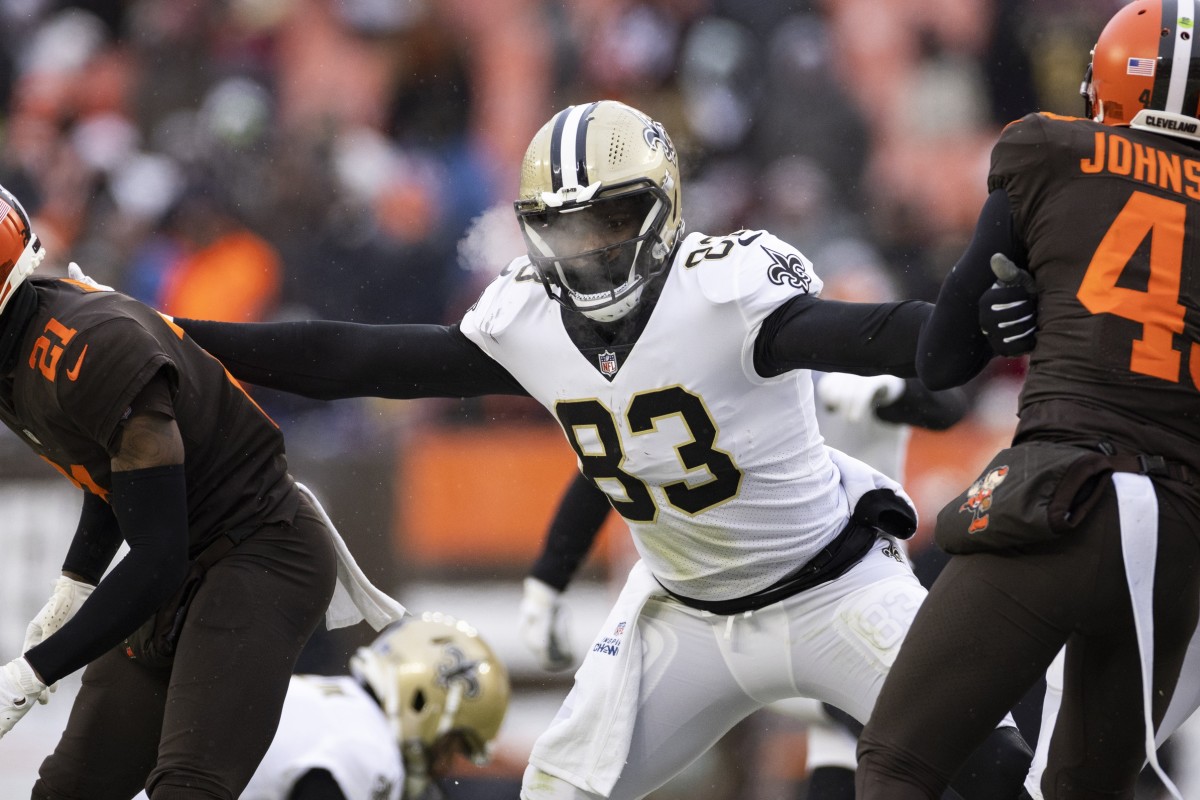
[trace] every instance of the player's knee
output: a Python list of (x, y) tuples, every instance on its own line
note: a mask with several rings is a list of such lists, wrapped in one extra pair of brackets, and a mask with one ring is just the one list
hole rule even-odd
[(1032, 760), (1032, 752), (1017, 728), (1009, 726), (995, 728), (982, 745), (974, 751), (955, 776), (952, 786), (961, 796), (988, 800), (1006, 800), (1015, 796), (1021, 791)]
[(522, 787), (520, 796), (521, 800), (599, 800), (601, 796), (584, 791), (565, 781), (547, 773), (530, 764), (526, 769), (523, 778)]

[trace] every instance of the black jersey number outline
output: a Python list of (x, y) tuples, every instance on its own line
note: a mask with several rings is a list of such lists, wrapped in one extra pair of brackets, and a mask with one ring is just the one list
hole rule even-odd
[(692, 268), (706, 260), (719, 260), (725, 258), (732, 250), (736, 234), (724, 237), (703, 237), (698, 244), (705, 245), (690, 252), (686, 258), (685, 263), (685, 268)]
[[(673, 446), (684, 471), (689, 475), (702, 468), (710, 477), (700, 484), (690, 484), (685, 480), (665, 484), (662, 488), (670, 505), (690, 515), (695, 515), (728, 501), (738, 494), (743, 473), (728, 453), (715, 447), (718, 430), (701, 397), (677, 385), (638, 394), (632, 398), (625, 416), (634, 437), (658, 430), (660, 421), (673, 416), (679, 417), (690, 435), (690, 440)], [(626, 450), (613, 412), (596, 399), (557, 402), (555, 411), (581, 464), (582, 472), (595, 483), (603, 479), (615, 480), (621, 484), (627, 499), (610, 498), (613, 507), (629, 521), (652, 522), (657, 518), (658, 507), (646, 483), (624, 469)], [(602, 452), (586, 452), (580, 440), (580, 429), (594, 430)]]

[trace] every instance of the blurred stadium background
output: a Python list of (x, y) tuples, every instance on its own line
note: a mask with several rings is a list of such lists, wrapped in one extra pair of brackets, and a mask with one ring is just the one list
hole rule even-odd
[[(1080, 114), (1078, 88), (1092, 41), (1118, 0), (256, 0), (0, 0), (0, 181), (24, 200), (50, 253), (43, 271), (61, 275), (73, 259), (91, 275), (173, 314), (235, 321), (318, 317), (378, 323), (454, 321), (521, 245), (511, 211), (521, 153), (536, 128), (566, 104), (604, 97), (625, 100), (665, 123), (682, 155), (687, 229), (723, 234), (739, 227), (766, 228), (797, 245), (843, 293), (865, 283), (929, 301), (968, 237), (983, 196), (990, 145), (1004, 123), (1035, 110)], [(520, 582), (573, 467), (573, 457), (542, 408), (520, 400), (315, 403), (255, 389), (254, 394), (286, 431), (293, 473), (319, 495), (369, 575), (413, 610), (443, 610), (472, 621), (510, 665), (517, 691), (491, 767), (459, 769), (450, 797), (513, 797), (528, 750), (570, 686), (570, 677), (541, 672), (515, 635)], [(76, 492), (4, 430), (0, 434), (0, 650), (11, 657), (54, 581), (79, 510)], [(946, 433), (913, 435), (907, 485), (924, 513), (913, 553), (925, 548), (936, 512), (1011, 433), (1021, 361), (997, 362), (971, 386), (975, 408), (969, 420)], [(722, 744), (654, 798), (769, 800), (804, 797), (803, 727), (787, 719), (761, 713), (736, 728)], [(75, 675), (0, 744), (0, 797), (26, 797), (38, 764), (56, 740), (79, 680)], [(569, 596), (579, 649), (591, 639), (633, 556), (620, 524), (612, 521)], [(372, 631), (360, 627), (314, 638), (301, 667), (335, 674)], [(1185, 728), (1171, 756), (1186, 796), (1200, 796), (1200, 749)]]

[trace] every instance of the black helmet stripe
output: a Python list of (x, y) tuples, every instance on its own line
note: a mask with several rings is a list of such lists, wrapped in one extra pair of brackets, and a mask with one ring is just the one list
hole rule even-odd
[[(564, 187), (568, 188), (586, 186), (590, 183), (588, 178), (586, 152), (586, 135), (592, 112), (598, 103), (594, 102), (586, 106), (571, 106), (558, 113), (554, 121), (551, 139), (551, 167), (552, 189), (555, 193)], [(574, 159), (574, 164), (563, 162), (564, 155)]]
[(1173, 113), (1194, 115), (1200, 96), (1200, 63), (1197, 63), (1200, 49), (1192, 48), (1195, 34), (1195, 0), (1162, 0), (1162, 25), (1166, 34), (1160, 38), (1157, 68), (1149, 107)]

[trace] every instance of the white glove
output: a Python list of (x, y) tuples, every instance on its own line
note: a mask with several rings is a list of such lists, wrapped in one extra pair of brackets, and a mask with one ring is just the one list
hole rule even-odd
[(33, 706), (34, 702), (47, 688), (24, 658), (16, 658), (0, 669), (0, 738), (7, 734), (29, 710)]
[(905, 380), (892, 375), (862, 376), (844, 373), (826, 373), (816, 384), (817, 398), (828, 411), (841, 414), (848, 422), (855, 423), (863, 421), (874, 408), (888, 405), (900, 398), (905, 390)]
[(524, 643), (537, 657), (542, 667), (549, 671), (560, 671), (571, 667), (576, 661), (576, 655), (571, 652), (568, 637), (569, 610), (562, 603), (562, 593), (536, 578), (528, 577), (524, 581), (524, 587), (519, 616), (519, 630)]
[(94, 289), (102, 291), (115, 291), (112, 287), (100, 283), (84, 273), (81, 267), (75, 262), (70, 262), (68, 266), (68, 278), (75, 281), (82, 283)]
[[(56, 581), (50, 599), (27, 626), (22, 652), (25, 653), (57, 631), (72, 618), (95, 587), (89, 584), (71, 579), (61, 575)], [(44, 705), (49, 699), (49, 692), (56, 691), (57, 683), (40, 694), (38, 701)]]

